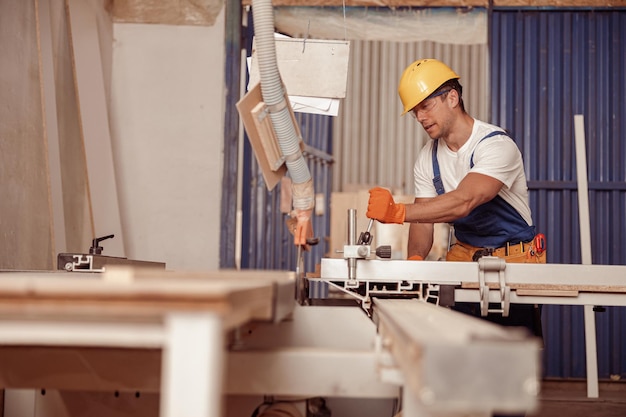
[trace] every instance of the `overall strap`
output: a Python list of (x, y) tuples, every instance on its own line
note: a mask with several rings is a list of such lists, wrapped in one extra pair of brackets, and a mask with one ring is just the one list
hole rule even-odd
[[(435, 139), (433, 144), (432, 153), (432, 158), (433, 172), (434, 176), (432, 180), (434, 186), (438, 195), (441, 195), (445, 193), (445, 189), (441, 177), (440, 172), (440, 168), (438, 162), (437, 156), (438, 142), (439, 139)], [(501, 135), (509, 136), (505, 131), (495, 131), (491, 132), (481, 139), (479, 143), (486, 139), (494, 136)], [(473, 168), (474, 164), (473, 159), (474, 153), (471, 154), (470, 161), (470, 168)]]
[[(488, 138), (499, 135), (503, 135), (509, 137), (510, 137), (506, 132), (502, 131), (494, 131), (488, 134), (479, 141), (479, 143)], [(472, 152), (470, 159), (470, 169), (473, 168), (474, 164), (473, 160), (474, 152)]]
[(441, 195), (445, 193), (444, 185), (443, 184), (440, 173), (440, 170), (437, 157), (438, 139), (436, 139), (433, 144), (432, 155), (432, 160), (434, 177), (433, 177), (432, 181), (438, 195)]

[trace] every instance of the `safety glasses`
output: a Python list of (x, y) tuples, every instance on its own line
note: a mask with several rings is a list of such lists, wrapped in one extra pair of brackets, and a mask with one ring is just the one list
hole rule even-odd
[(451, 89), (443, 90), (432, 94), (431, 96), (424, 100), (412, 109), (410, 112), (413, 118), (417, 118), (418, 112), (427, 113), (433, 110), (436, 106), (437, 102), (436, 97), (449, 93)]

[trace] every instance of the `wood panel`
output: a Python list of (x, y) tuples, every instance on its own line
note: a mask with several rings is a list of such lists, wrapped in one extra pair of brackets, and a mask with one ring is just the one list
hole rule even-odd
[[(90, 211), (90, 204), (87, 183), (87, 171), (84, 146), (81, 136), (71, 51), (68, 34), (69, 29), (65, 9), (65, 0), (50, 0), (50, 34), (54, 60), (54, 68), (49, 70), (54, 72), (56, 116), (60, 154), (61, 173), (63, 189), (62, 193), (66, 236), (65, 249), (57, 248), (56, 252), (74, 252), (81, 253), (87, 251), (94, 236)], [(60, 227), (55, 224), (55, 231)]]
[(0, 51), (7, 59), (0, 64), (0, 196), (0, 245), (3, 249), (0, 255), (0, 269), (20, 269), (47, 270), (56, 268), (56, 254), (62, 252), (85, 252), (89, 247), (93, 234), (87, 185), (85, 154), (81, 136), (64, 0), (39, 0), (31, 2), (1, 2), (0, 7)]
[(112, 234), (116, 237), (108, 242), (107, 255), (125, 257), (124, 242), (111, 142), (108, 111), (97, 17), (98, 11), (82, 0), (67, 0), (67, 17), (74, 70), (81, 135), (84, 146), (87, 170), (88, 185), (95, 238)]
[(111, 9), (115, 22), (134, 23), (152, 23), (178, 25), (201, 25), (212, 26), (215, 22), (223, 6), (223, 2), (218, 0), (113, 0)]
[(52, 227), (50, 195), (48, 187), (48, 167), (43, 108), (42, 86), (37, 24), (37, 3), (32, 1), (21, 2), (0, 2), (0, 54), (3, 58), (0, 62), (0, 245), (0, 269), (51, 269), (53, 261)]

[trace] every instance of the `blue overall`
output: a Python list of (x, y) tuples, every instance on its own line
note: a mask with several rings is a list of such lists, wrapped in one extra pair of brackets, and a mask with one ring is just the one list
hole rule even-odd
[[(475, 208), (465, 217), (459, 219), (454, 222), (455, 237), (460, 241), (476, 247), (491, 248), (498, 248), (503, 246), (508, 242), (515, 244), (531, 241), (535, 235), (535, 227), (529, 225), (515, 209), (501, 197), (498, 194), (495, 198)], [(438, 139), (433, 143), (432, 158), (434, 177), (432, 181), (438, 194), (443, 195), (445, 191), (441, 178), (437, 155)], [(503, 131), (494, 131), (482, 138), (479, 142), (497, 135), (509, 136)], [(473, 152), (470, 159), (470, 168), (474, 167)]]
[[(503, 246), (508, 242), (514, 244), (531, 241), (535, 235), (535, 226), (529, 226), (519, 213), (512, 206), (498, 195), (493, 199), (475, 208), (469, 215), (454, 222), (455, 235), (458, 240), (476, 247), (489, 248), (498, 248)], [(539, 306), (514, 304), (510, 306), (509, 317), (504, 317), (498, 314), (490, 314), (485, 317), (481, 317), (479, 305), (475, 303), (454, 303), (453, 310), (484, 319), (491, 322), (506, 326), (525, 327), (534, 335), (541, 337), (541, 310)], [(439, 196), (445, 193), (437, 157), (438, 139), (433, 143), (432, 158), (434, 176), (433, 183)], [(503, 135), (510, 137), (503, 131), (494, 131), (482, 138), (479, 142), (497, 135)], [(472, 153), (470, 160), (470, 169), (474, 166)]]

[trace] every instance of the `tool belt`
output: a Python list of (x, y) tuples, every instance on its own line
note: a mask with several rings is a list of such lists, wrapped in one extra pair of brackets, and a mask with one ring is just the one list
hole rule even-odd
[(509, 243), (502, 247), (496, 248), (485, 248), (477, 247), (458, 241), (450, 248), (446, 257), (447, 261), (476, 261), (484, 256), (494, 256), (502, 258), (507, 262), (512, 263), (546, 263), (546, 255), (545, 246), (541, 243), (542, 247), (538, 247), (539, 243), (537, 237), (529, 242)]

